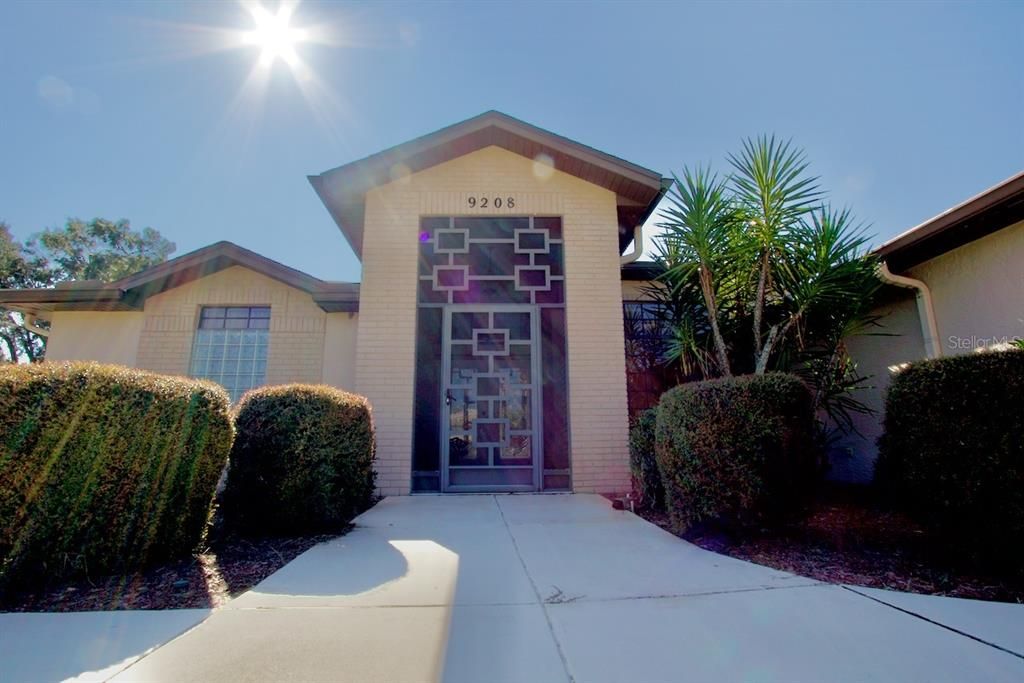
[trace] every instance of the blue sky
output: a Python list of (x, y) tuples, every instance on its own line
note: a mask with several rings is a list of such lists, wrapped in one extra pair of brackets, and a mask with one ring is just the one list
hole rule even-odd
[(177, 243), (179, 254), (224, 238), (326, 279), (357, 280), (359, 264), (308, 184), (306, 177), (493, 108), (666, 174), (687, 164), (710, 162), (721, 168), (742, 137), (774, 132), (804, 147), (834, 202), (850, 206), (884, 240), (1024, 168), (1024, 3), (521, 3), (305, 3), (297, 6), (292, 23), (331, 38), (333, 44), (300, 44), (297, 53), (315, 76), (301, 87), (283, 62), (273, 64), (262, 91), (244, 86), (260, 55), (252, 45), (220, 50), (228, 31), (252, 28), (251, 14), (237, 2), (179, 3), (6, 2), (0, 5), (0, 214), (20, 238), (71, 217), (128, 218), (137, 227), (152, 226)]

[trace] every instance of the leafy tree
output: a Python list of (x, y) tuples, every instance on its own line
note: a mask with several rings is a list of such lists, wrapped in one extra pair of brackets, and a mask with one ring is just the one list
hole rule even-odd
[[(7, 224), (0, 221), (0, 289), (46, 286), (49, 281), (49, 275), (43, 262), (39, 259), (26, 255), (24, 247), (14, 239)], [(15, 361), (22, 358), (31, 362), (42, 356), (45, 346), (43, 338), (25, 329), (22, 325), (23, 320), (21, 314), (0, 306), (0, 360), (10, 360)]]
[(808, 175), (805, 153), (771, 136), (744, 141), (741, 153), (728, 156), (733, 172), (722, 181), (706, 168), (686, 169), (674, 181), (660, 225), (666, 231), (658, 240), (656, 258), (666, 269), (650, 292), (659, 302), (674, 335), (670, 356), (684, 374), (706, 378), (779, 370), (800, 373), (814, 389), (815, 407), (826, 411), (840, 426), (852, 427), (851, 413), (868, 411), (849, 391), (864, 384), (843, 342), (851, 335), (865, 332), (874, 321), (870, 311), (881, 282), (875, 276), (876, 260), (866, 252), (870, 237), (848, 209), (838, 210), (827, 205), (816, 178)]
[(48, 229), (33, 237), (28, 244), (29, 251), (43, 255), (48, 262), (55, 282), (74, 280), (97, 280), (112, 282), (164, 261), (175, 249), (175, 245), (163, 237), (157, 230), (148, 227), (139, 232), (132, 230), (127, 219), (114, 222), (97, 218), (87, 223), (78, 219), (69, 219), (63, 229)]
[[(164, 261), (175, 249), (175, 245), (151, 227), (135, 232), (126, 219), (114, 222), (98, 218), (88, 222), (70, 218), (62, 229), (48, 229), (34, 236), (24, 246), (14, 239), (7, 224), (0, 222), (0, 288), (32, 288), (51, 287), (61, 282), (80, 280), (114, 281)], [(16, 362), (41, 360), (45, 353), (45, 338), (24, 328), (22, 314), (0, 307), (0, 358)]]

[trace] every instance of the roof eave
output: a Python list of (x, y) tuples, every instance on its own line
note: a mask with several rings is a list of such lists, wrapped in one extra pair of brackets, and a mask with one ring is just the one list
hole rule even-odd
[[(624, 201), (620, 208), (634, 201), (644, 209), (639, 214), (644, 221), (653, 213), (668, 187), (668, 180), (656, 172), (584, 144), (493, 110), (343, 165), (306, 178), (360, 260), (364, 226), (365, 196), (371, 189), (387, 182), (387, 171), (397, 164), (421, 160), (432, 151), (493, 130), (496, 140), (489, 143), (504, 146), (501, 135), (507, 136), (550, 151), (554, 155), (577, 160), (583, 169), (579, 172), (568, 171), (590, 182), (596, 180), (579, 174), (602, 173), (620, 179), (610, 186)], [(620, 246), (624, 249), (632, 238), (632, 224), (626, 234), (620, 234)], [(488, 138), (482, 142), (474, 141), (485, 146)], [(415, 168), (416, 173), (425, 169)]]
[(355, 167), (372, 163), (390, 164), (428, 149), (449, 143), (468, 134), (493, 126), (506, 129), (519, 128), (519, 132), (528, 138), (546, 137), (576, 150), (581, 154), (615, 165), (627, 173), (636, 174), (635, 180), (645, 179), (658, 183), (662, 175), (652, 170), (611, 154), (602, 151), (499, 111), (490, 110), (481, 114), (428, 133), (351, 162), (333, 168), (311, 177), (326, 177)]
[(1021, 172), (889, 240), (874, 250), (874, 254), (883, 260), (898, 259), (907, 252), (920, 248), (927, 242), (935, 239), (947, 232), (996, 210), (1015, 199), (1024, 195), (1024, 172)]
[(327, 312), (345, 311), (352, 312), (358, 310), (359, 284), (324, 281), (229, 242), (222, 241), (169, 260), (102, 287), (86, 286), (74, 283), (49, 289), (0, 290), (0, 305), (32, 313), (62, 310), (139, 311), (149, 297), (183, 285), (232, 266), (245, 268), (310, 295), (321, 309)]
[(325, 187), (325, 177), (332, 171), (328, 171), (323, 174), (306, 176), (308, 181), (349, 244), (358, 258), (361, 260), (362, 241), (361, 236), (352, 229), (350, 224), (338, 210), (333, 197), (328, 194)]
[(638, 260), (627, 264), (623, 264), (620, 269), (620, 276), (623, 281), (652, 281), (656, 279), (665, 272), (664, 266), (660, 263), (652, 261), (642, 261)]
[(0, 289), (0, 305), (22, 312), (31, 314), (67, 310), (132, 311), (141, 310), (141, 306), (127, 297), (124, 290), (110, 287), (98, 288), (70, 288), (20, 289)]

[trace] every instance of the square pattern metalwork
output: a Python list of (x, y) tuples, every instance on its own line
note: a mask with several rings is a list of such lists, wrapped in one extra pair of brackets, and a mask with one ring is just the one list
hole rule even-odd
[(423, 216), (418, 233), (418, 328), (413, 486), (415, 490), (567, 489), (571, 486), (566, 425), (564, 236), (560, 216)]
[(548, 230), (544, 229), (527, 228), (514, 230), (515, 248), (515, 253), (524, 254), (548, 254), (550, 250)]
[(433, 286), (436, 291), (466, 291), (469, 287), (469, 266), (435, 266), (433, 270)]
[(434, 235), (435, 245), (434, 249), (436, 254), (444, 254), (469, 253), (469, 231), (465, 229), (437, 229)]
[(509, 435), (510, 427), (508, 419), (483, 419), (479, 418), (474, 421), (475, 435), (475, 440), (474, 442), (477, 447), (490, 447), (507, 448), (509, 444)]
[(505, 356), (509, 355), (509, 329), (473, 329), (473, 351), (474, 355), (485, 356)]
[(551, 281), (550, 270), (548, 266), (544, 265), (542, 266), (515, 266), (514, 272), (516, 284), (516, 288), (522, 291), (547, 291), (551, 289)]
[(423, 218), (419, 234), (421, 267), (419, 305), (442, 306), (446, 304), (499, 303), (535, 304), (546, 307), (564, 307), (564, 279), (562, 264), (563, 242), (560, 219), (553, 217), (447, 217)]
[(487, 399), (499, 399), (503, 397), (503, 384), (508, 382), (508, 373), (491, 373), (493, 374), (477, 373), (474, 378), (476, 382), (474, 400)]

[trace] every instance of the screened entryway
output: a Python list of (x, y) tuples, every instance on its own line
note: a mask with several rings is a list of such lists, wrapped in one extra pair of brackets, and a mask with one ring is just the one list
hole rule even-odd
[(486, 307), (454, 305), (444, 308), (443, 374), (444, 382), (442, 430), (442, 490), (537, 490), (540, 486), (539, 452), (542, 446), (540, 440), (535, 438), (542, 420), (536, 399), (539, 391), (535, 381), (539, 374), (539, 355), (536, 351), (538, 336), (535, 307), (510, 305)]
[(564, 288), (561, 220), (555, 217), (487, 218), (432, 217), (421, 219), (420, 246), (412, 490), (450, 492), (568, 490), (572, 486), (569, 460)]

